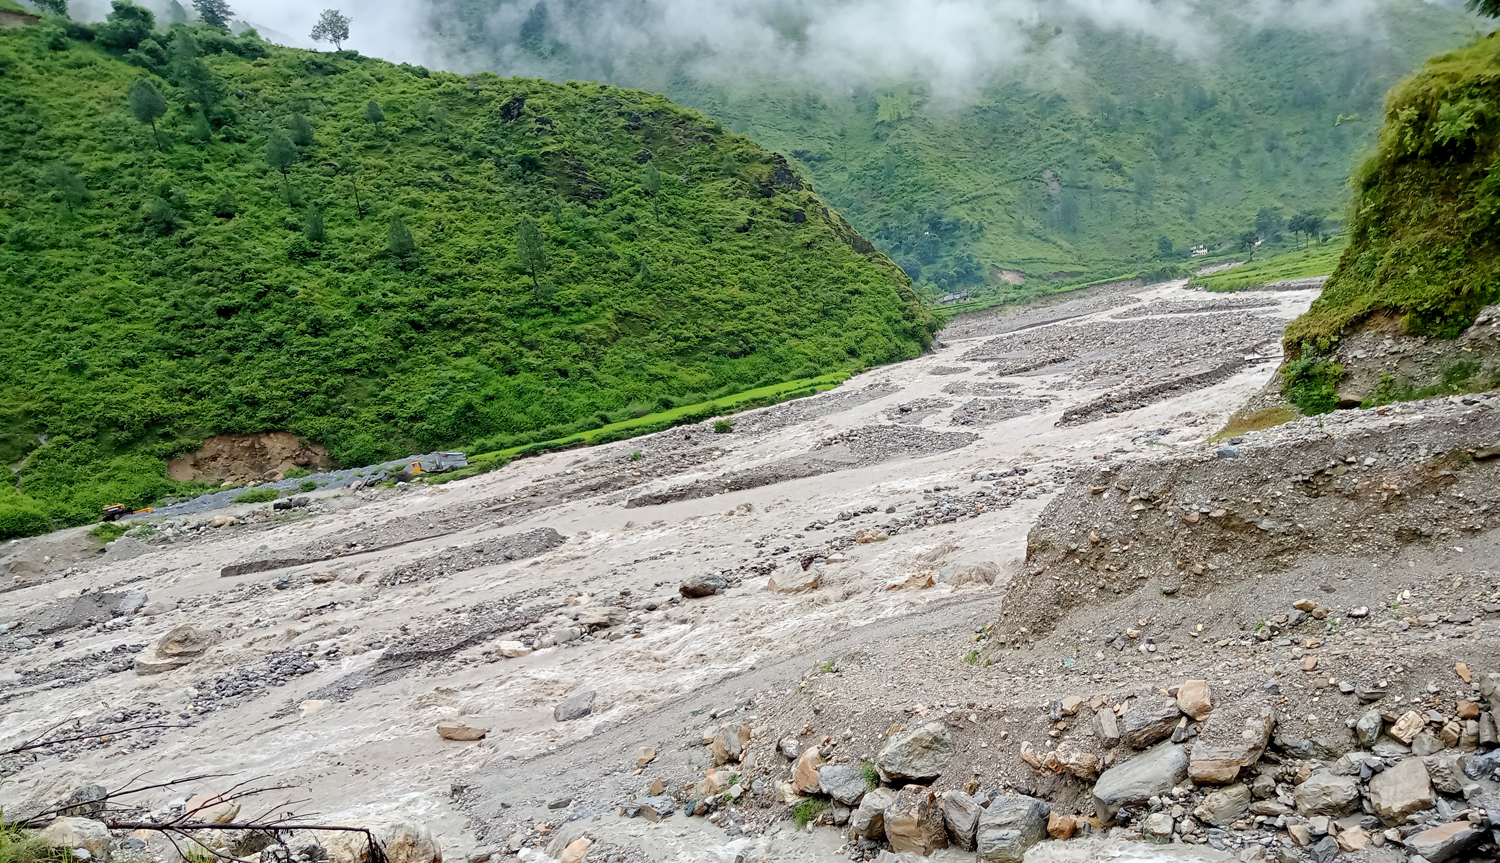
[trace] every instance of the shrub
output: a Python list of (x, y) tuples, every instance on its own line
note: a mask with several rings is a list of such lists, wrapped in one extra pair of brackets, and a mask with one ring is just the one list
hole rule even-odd
[(731, 420), (725, 419), (715, 420), (713, 428), (715, 434), (726, 434), (733, 432), (733, 424)]
[(50, 518), (38, 503), (21, 495), (7, 494), (0, 497), (0, 539), (7, 539), (35, 535), (46, 531), (50, 526)]
[(318, 483), (313, 480), (304, 480), (299, 486), (299, 490), (305, 493), (315, 491), (318, 487)]
[(286, 479), (299, 479), (310, 475), (312, 471), (300, 466), (293, 466), (285, 471), (282, 476)]
[(262, 489), (255, 489), (237, 496), (232, 502), (242, 504), (250, 504), (267, 502), (275, 500), (279, 495), (278, 490), (267, 488)]

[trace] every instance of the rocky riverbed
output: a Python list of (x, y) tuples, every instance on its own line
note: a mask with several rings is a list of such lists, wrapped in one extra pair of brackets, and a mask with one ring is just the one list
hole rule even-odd
[[(251, 778), (294, 786), (298, 809), (328, 822), (374, 824), (414, 862), (451, 861), (650, 861), (976, 860), (1072, 860), (1461, 860), (1494, 853), (1496, 677), (1500, 671), (1499, 404), (1494, 396), (1434, 400), (1308, 419), (1223, 441), (1210, 439), (1273, 372), (1280, 330), (1315, 294), (1280, 290), (1244, 299), (1127, 284), (1021, 314), (959, 320), (931, 356), (861, 374), (832, 392), (736, 416), (728, 434), (707, 423), (591, 449), (553, 453), (448, 485), (318, 489), (290, 510), (253, 505), (170, 513), (100, 552), (79, 532), (9, 545), (0, 627), (0, 750), (39, 738), (43, 745), (0, 758), (0, 799), (8, 818), (45, 810), (79, 788), (214, 775), (132, 796), (140, 812), (167, 815)], [(97, 847), (119, 859), (173, 857), (170, 845), (117, 832)], [(224, 852), (260, 860), (226, 831)], [(345, 853), (327, 836), (307, 860)]]

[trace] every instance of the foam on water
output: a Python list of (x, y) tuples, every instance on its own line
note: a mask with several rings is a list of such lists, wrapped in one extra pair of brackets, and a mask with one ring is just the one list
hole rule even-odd
[(1234, 859), (1229, 854), (1200, 846), (1169, 845), (1163, 846), (1148, 844), (1144, 842), (1102, 839), (1089, 839), (1064, 842), (1044, 842), (1030, 849), (1025, 856), (1025, 863), (1228, 863)]

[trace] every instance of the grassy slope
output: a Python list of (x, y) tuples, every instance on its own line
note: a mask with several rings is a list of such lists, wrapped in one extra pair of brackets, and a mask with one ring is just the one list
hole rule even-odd
[[(1169, 237), (1180, 252), (1195, 243), (1229, 240), (1249, 229), (1262, 206), (1334, 216), (1341, 207), (1351, 156), (1374, 140), (1374, 122), (1384, 90), (1427, 56), (1473, 38), (1472, 18), (1417, 0), (1384, 2), (1379, 23), (1392, 39), (1367, 43), (1347, 31), (1255, 30), (1220, 6), (1215, 21), (1221, 44), (1208, 56), (1182, 60), (1152, 41), (1077, 25), (1037, 27), (1030, 55), (1016, 64), (1025, 71), (987, 88), (973, 107), (945, 108), (908, 85), (844, 93), (718, 69), (733, 85), (709, 82), (683, 71), (699, 57), (670, 68), (652, 58), (609, 58), (609, 66), (554, 45), (541, 49), (555, 76), (627, 81), (654, 89), (720, 118), (782, 152), (798, 154), (820, 187), (858, 227), (910, 271), (920, 268), (932, 291), (964, 287), (976, 277), (995, 285), (995, 266), (1024, 270), (1029, 276), (1084, 281), (1152, 268), (1159, 236)], [(433, 2), (441, 11), (435, 23), (450, 44), (492, 59), (509, 36), (468, 24), (465, 15), (491, 11), (494, 3)], [(1053, 74), (1046, 54), (1070, 43), (1071, 75)], [(877, 120), (881, 105), (913, 107), (903, 119)], [(1043, 170), (1054, 170), (1062, 186), (1054, 193), (1042, 179)]]
[(1376, 314), (1402, 318), (1408, 331), (1450, 337), (1469, 324), (1480, 307), (1500, 299), (1500, 119), (1500, 36), (1493, 34), (1461, 50), (1435, 58), (1389, 93), (1378, 150), (1361, 168), (1354, 183), (1348, 250), (1313, 308), (1288, 328), (1285, 342), (1294, 355), (1326, 353), (1341, 332)]
[[(276, 48), (249, 37), (204, 58), (227, 88), (209, 141), (193, 144), (193, 114), (166, 65), (152, 78), (172, 102), (160, 125), (174, 146), (161, 154), (126, 109), (125, 90), (144, 71), (87, 42), (67, 40), (45, 25), (0, 33), (0, 291), (7, 311), (0, 328), (0, 457), (25, 466), (0, 487), (0, 535), (88, 519), (106, 502), (144, 503), (173, 490), (159, 460), (213, 433), (288, 429), (326, 444), (347, 464), (451, 445), (498, 449), (775, 382), (914, 356), (929, 337), (927, 318), (900, 272), (756, 144), (658, 96), (597, 85), (433, 73), (365, 58)], [(317, 135), (290, 170), (291, 206), (281, 175), (265, 165), (266, 143), (295, 110), (310, 117)], [(523, 215), (540, 223), (551, 265), (538, 292), (514, 259), (515, 227)], [(71, 215), (47, 177), (54, 160), (80, 175), (90, 195)], [(418, 250), (405, 260), (387, 252), (388, 218), (402, 214)], [(332, 168), (344, 147), (354, 162), (366, 214), (357, 219), (348, 174)], [(328, 239), (312, 244), (300, 232), (312, 206), (323, 207)], [(643, 153), (664, 176), (657, 201), (642, 192)], [(419, 100), (447, 111), (447, 125), (417, 116)], [(387, 119), (381, 128), (364, 120), (367, 100), (378, 99)], [(173, 225), (154, 228), (144, 217), (155, 206), (173, 212)], [(237, 216), (215, 215), (226, 195), (236, 198)]]
[(1325, 243), (1314, 243), (1301, 250), (1293, 251), (1262, 260), (1252, 261), (1243, 265), (1192, 279), (1190, 284), (1215, 292), (1230, 291), (1287, 280), (1329, 275), (1333, 272), (1347, 244), (1340, 237)]

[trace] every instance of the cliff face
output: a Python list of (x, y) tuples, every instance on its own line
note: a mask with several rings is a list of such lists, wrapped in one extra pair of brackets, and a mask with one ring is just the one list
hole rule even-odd
[[(1500, 140), (1500, 36), (1493, 34), (1462, 50), (1436, 57), (1389, 93), (1377, 151), (1360, 166), (1353, 177), (1349, 219), (1350, 246), (1312, 309), (1288, 328), (1285, 341), (1291, 360), (1283, 371), (1286, 393), (1305, 413), (1401, 398), (1488, 388), (1496, 385), (1491, 340), (1461, 345), (1453, 340), (1471, 330), (1485, 307), (1500, 298)], [(1393, 351), (1418, 344), (1433, 350), (1434, 360), (1404, 370), (1389, 361)]]

